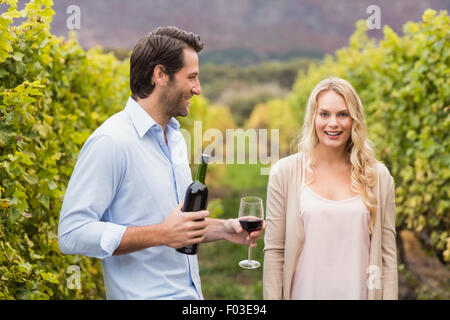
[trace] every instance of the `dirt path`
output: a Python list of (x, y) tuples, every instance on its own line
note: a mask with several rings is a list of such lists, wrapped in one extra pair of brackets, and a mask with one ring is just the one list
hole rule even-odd
[[(450, 267), (442, 265), (436, 256), (427, 254), (423, 249), (419, 240), (413, 232), (409, 231), (403, 231), (400, 233), (403, 243), (407, 270), (413, 275), (418, 286), (427, 286), (432, 291), (438, 294), (445, 299), (450, 299)], [(413, 298), (412, 293), (407, 290), (406, 286), (410, 285), (411, 279), (409, 281), (402, 277), (399, 280), (399, 299), (409, 299)], [(414, 290), (418, 288), (410, 288)]]

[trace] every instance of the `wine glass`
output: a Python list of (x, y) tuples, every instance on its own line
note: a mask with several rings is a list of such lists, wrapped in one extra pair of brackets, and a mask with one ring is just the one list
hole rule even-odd
[[(263, 203), (261, 198), (253, 196), (249, 196), (241, 198), (240, 202), (239, 215), (239, 221), (243, 229), (249, 233), (253, 231), (261, 230), (264, 219)], [(248, 259), (240, 261), (239, 264), (242, 268), (251, 269), (259, 268), (260, 264), (257, 260), (252, 260), (252, 250), (250, 242), (248, 252)]]

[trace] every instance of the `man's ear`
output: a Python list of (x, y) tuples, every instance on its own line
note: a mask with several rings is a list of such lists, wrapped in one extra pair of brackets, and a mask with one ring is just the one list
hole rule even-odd
[(151, 81), (152, 81), (152, 85), (165, 86), (167, 83), (169, 77), (168, 76), (165, 72), (165, 68), (163, 65), (159, 64), (157, 65), (156, 65), (154, 69), (153, 74)]

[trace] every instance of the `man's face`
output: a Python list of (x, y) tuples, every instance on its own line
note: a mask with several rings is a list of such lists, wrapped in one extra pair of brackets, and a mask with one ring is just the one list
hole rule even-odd
[(195, 50), (188, 47), (184, 49), (184, 64), (183, 68), (173, 75), (173, 79), (168, 82), (166, 89), (161, 96), (161, 102), (169, 116), (173, 117), (180, 116), (186, 117), (189, 113), (190, 98), (194, 95), (199, 95), (201, 92), (201, 86), (198, 77), (199, 73), (198, 56)]

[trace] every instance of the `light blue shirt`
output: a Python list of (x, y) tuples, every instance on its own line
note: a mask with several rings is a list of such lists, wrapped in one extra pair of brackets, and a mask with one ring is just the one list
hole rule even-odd
[(67, 188), (60, 215), (58, 235), (60, 249), (65, 254), (78, 254), (101, 259), (103, 275), (107, 299), (203, 299), (198, 268), (197, 256), (182, 254), (167, 246), (157, 246), (118, 256), (111, 256), (120, 243), (127, 226), (141, 226), (161, 223), (168, 215), (184, 198), (185, 192), (192, 180), (185, 141), (179, 130), (180, 125), (176, 119), (172, 118), (166, 127), (167, 144), (165, 143), (163, 130), (137, 102), (130, 97), (124, 110), (115, 114), (105, 121), (87, 140), (82, 148)]

